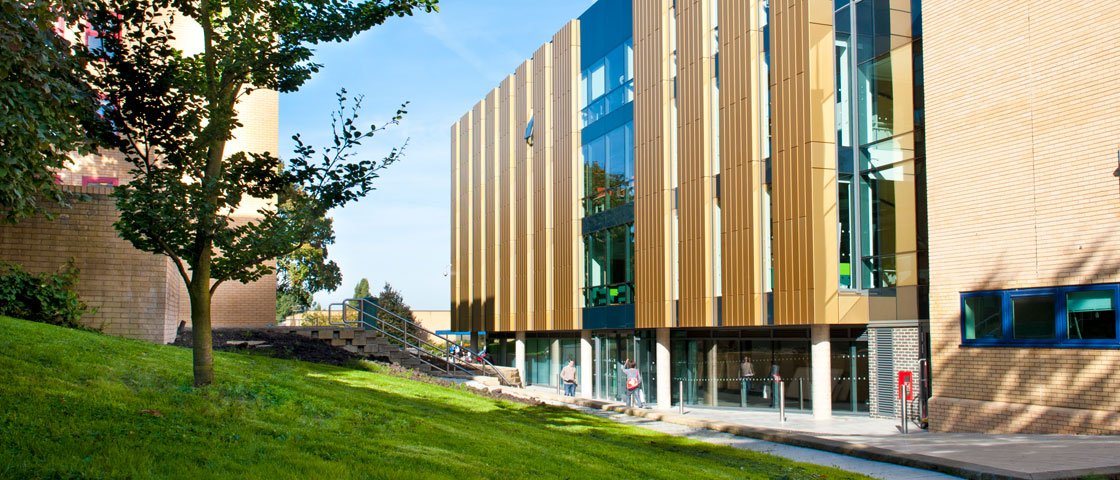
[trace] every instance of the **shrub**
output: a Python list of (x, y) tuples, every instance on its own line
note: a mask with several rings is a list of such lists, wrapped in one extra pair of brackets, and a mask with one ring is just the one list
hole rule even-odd
[(324, 311), (308, 311), (303, 314), (300, 323), (301, 326), (326, 326), (330, 324), (329, 318)]
[(0, 262), (0, 314), (22, 319), (75, 328), (87, 328), (79, 322), (82, 316), (94, 311), (79, 299), (76, 289), (79, 275), (79, 270), (71, 259), (55, 273), (32, 274), (23, 269), (20, 265)]

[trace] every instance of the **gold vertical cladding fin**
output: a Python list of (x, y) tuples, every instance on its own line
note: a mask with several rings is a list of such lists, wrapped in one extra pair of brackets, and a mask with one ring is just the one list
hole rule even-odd
[(774, 318), (776, 325), (837, 323), (839, 308), (838, 249), (835, 144), (834, 54), (832, 22), (833, 3), (828, 0), (791, 0), (771, 3), (772, 26), (773, 100), (774, 153), (772, 166), (775, 282), (774, 289), (775, 303)]
[(495, 88), (485, 98), (483, 163), (485, 172), (483, 176), (484, 207), (483, 228), (484, 245), (483, 262), (484, 266), (483, 311), (481, 330), (492, 331), (495, 323), (497, 294), (495, 275), (498, 269), (497, 242), (496, 236), (497, 230), (496, 213), (497, 157), (495, 149), (497, 145), (497, 104), (498, 92)]
[(459, 274), (458, 287), (459, 307), (458, 305), (459, 328), (463, 330), (469, 329), (471, 318), (471, 287), (473, 276), (471, 261), (471, 249), (472, 239), (471, 228), (473, 212), (472, 208), (471, 177), (473, 168), (471, 162), (471, 129), (473, 125), (473, 113), (469, 112), (460, 120), (459, 139), (459, 176), (458, 180), (459, 210), (460, 214), (458, 227), (459, 237), (459, 254), (460, 264), (458, 268)]
[(670, 0), (645, 0), (634, 2), (634, 34), (635, 98), (634, 103), (635, 147), (635, 324), (637, 328), (671, 327), (674, 314), (671, 279), (671, 257), (669, 249), (671, 235), (672, 195), (668, 158), (670, 141), (668, 115), (672, 100), (672, 78), (669, 68), (670, 55), (668, 22), (670, 14)]
[(494, 331), (500, 332), (513, 330), (511, 322), (515, 304), (512, 293), (516, 275), (512, 244), (513, 238), (513, 229), (511, 224), (513, 203), (510, 185), (513, 172), (513, 155), (515, 134), (512, 129), (514, 124), (513, 113), (513, 76), (511, 75), (502, 81), (498, 89), (498, 142), (497, 149), (498, 159), (497, 218), (498, 268), (496, 276), (497, 285), (496, 313)]
[(758, 26), (759, 0), (718, 0), (720, 69), (720, 143), (722, 251), (722, 315), (724, 326), (752, 326), (764, 324), (762, 288), (761, 205), (763, 161), (761, 151), (760, 124), (758, 103), (762, 97), (762, 89), (769, 87), (760, 83), (759, 68), (761, 58), (762, 33)]
[(552, 294), (553, 287), (552, 225), (552, 154), (553, 150), (552, 111), (553, 107), (552, 90), (552, 44), (548, 43), (541, 46), (533, 55), (533, 84), (532, 107), (534, 126), (532, 150), (532, 227), (531, 254), (533, 266), (530, 330), (552, 330), (553, 299)]
[(472, 207), (472, 218), (470, 222), (472, 240), (471, 253), (471, 263), (472, 273), (470, 331), (476, 331), (481, 326), (484, 314), (485, 276), (485, 220), (486, 216), (485, 205), (485, 119), (486, 109), (484, 100), (476, 104), (472, 112), (471, 159), (472, 174), (471, 179)]
[(680, 292), (678, 326), (687, 327), (714, 326), (714, 303), (712, 231), (713, 220), (712, 129), (712, 82), (714, 70), (711, 43), (710, 0), (677, 0), (677, 56), (678, 60), (677, 87), (679, 120), (678, 127), (678, 207), (680, 240), (679, 245)]
[(458, 329), (459, 315), (458, 308), (459, 300), (458, 283), (459, 275), (457, 270), (460, 264), (459, 255), (459, 240), (458, 227), (460, 203), (458, 197), (459, 184), (458, 180), (459, 170), (459, 136), (460, 122), (456, 121), (450, 129), (450, 162), (451, 166), (450, 187), (450, 205), (451, 211), (450, 226), (451, 248), (450, 254), (449, 281), (450, 300), (449, 304), (450, 314), (450, 329)]
[(532, 152), (524, 138), (532, 113), (532, 60), (523, 63), (515, 72), (515, 92), (514, 113), (516, 138), (513, 161), (514, 167), (512, 186), (516, 197), (515, 204), (516, 214), (512, 220), (515, 238), (513, 245), (513, 256), (516, 260), (516, 280), (514, 284), (514, 296), (516, 303), (514, 326), (514, 331), (525, 331), (529, 329), (529, 319), (532, 313), (530, 289), (533, 285), (532, 280), (531, 204)]
[(580, 328), (580, 310), (577, 302), (580, 297), (579, 287), (580, 231), (579, 205), (580, 177), (580, 128), (578, 122), (578, 88), (580, 53), (580, 32), (578, 20), (573, 20), (563, 27), (552, 39), (552, 123), (553, 137), (552, 166), (553, 248), (553, 287), (550, 293), (553, 298), (553, 330), (570, 330)]

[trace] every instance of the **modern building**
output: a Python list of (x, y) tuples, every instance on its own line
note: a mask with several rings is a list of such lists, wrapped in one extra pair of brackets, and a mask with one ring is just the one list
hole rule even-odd
[(921, 18), (908, 2), (839, 4), (820, 2), (602, 0), (567, 25), (453, 127), (453, 329), (487, 330), (490, 352), (513, 351), (529, 382), (551, 384), (560, 359), (575, 358), (583, 370), (583, 395), (608, 398), (621, 396), (618, 362), (635, 359), (645, 378), (647, 402), (768, 409), (777, 395), (773, 372), (784, 380), (786, 405), (826, 417), (837, 411), (893, 417), (900, 408), (893, 393), (897, 370), (917, 371), (927, 322), (923, 194), (920, 109), (920, 38), (913, 27)]
[[(39, 216), (11, 225), (0, 225), (0, 261), (19, 263), (32, 272), (54, 271), (71, 259), (80, 270), (78, 293), (83, 300), (97, 311), (83, 318), (83, 322), (111, 334), (163, 343), (173, 341), (180, 322), (190, 323), (190, 302), (184, 283), (173, 263), (167, 257), (139, 251), (118, 236), (113, 224), (120, 216), (110, 195), (114, 186), (130, 181), (130, 165), (114, 152), (101, 152), (93, 155), (74, 156), (67, 169), (56, 174), (64, 189), (89, 195), (90, 201), (76, 202), (71, 209), (56, 209), (57, 219), (52, 221)], [(276, 277), (273, 273), (249, 284), (230, 282), (218, 289), (212, 299), (212, 321), (214, 327), (259, 326), (275, 324)], [(227, 151), (279, 152), (278, 92), (258, 89), (244, 98), (238, 107), (240, 126), (234, 133), (235, 138), (227, 143)], [(176, 20), (178, 46), (188, 55), (202, 50), (201, 29), (187, 19)], [(257, 219), (257, 209), (267, 204), (264, 200), (248, 199), (234, 214), (235, 219)], [(83, 42), (97, 41), (88, 33)]]
[[(1111, 392), (1120, 386), (1116, 307), (1120, 300), (1120, 168), (1120, 24), (1120, 3), (1099, 0), (1064, 6), (1014, 1), (929, 4), (914, 0), (600, 0), (561, 30), (452, 126), (452, 329), (486, 333), (487, 349), (533, 384), (554, 385), (560, 364), (572, 358), (580, 365), (582, 396), (619, 400), (625, 392), (617, 365), (627, 358), (638, 362), (649, 404), (772, 409), (779, 375), (787, 408), (811, 410), (818, 419), (840, 414), (926, 417), (935, 431), (1120, 433), (1120, 403)], [(912, 374), (913, 400), (900, 401), (900, 377)]]

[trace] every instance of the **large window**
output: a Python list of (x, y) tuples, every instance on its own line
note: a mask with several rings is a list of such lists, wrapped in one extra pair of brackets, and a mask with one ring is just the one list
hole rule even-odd
[(586, 217), (633, 201), (634, 187), (634, 159), (633, 126), (632, 121), (589, 142), (583, 146), (585, 184), (584, 203)]
[(1120, 284), (1099, 284), (1079, 286), (972, 292), (961, 293), (962, 329), (962, 341), (963, 345), (1081, 347), (1120, 348), (1116, 310), (1120, 299)]
[(628, 40), (582, 72), (581, 105), (583, 126), (585, 127), (622, 106), (632, 101), (634, 97), (633, 74), (633, 50), (632, 41)]
[(554, 385), (552, 373), (552, 357), (551, 348), (552, 340), (548, 338), (528, 338), (525, 342), (526, 369), (528, 378), (526, 383), (532, 385)]
[(840, 287), (847, 289), (875, 289), (919, 285), (923, 275), (919, 253), (924, 253), (924, 238), (920, 235), (922, 218), (918, 213), (923, 193), (920, 189), (923, 153), (919, 140), (922, 134), (919, 107), (922, 95), (920, 32), (913, 29), (912, 17), (897, 17), (890, 0), (834, 1), (834, 74), (836, 107), (839, 259), (838, 271)]
[(585, 249), (585, 306), (592, 307), (633, 303), (633, 288), (634, 228), (633, 224), (625, 224), (594, 232), (584, 237)]

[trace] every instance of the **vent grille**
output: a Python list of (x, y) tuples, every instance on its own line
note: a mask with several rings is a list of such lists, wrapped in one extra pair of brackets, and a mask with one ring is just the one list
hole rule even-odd
[(875, 347), (877, 359), (875, 367), (877, 371), (877, 406), (879, 414), (885, 416), (893, 416), (897, 413), (894, 401), (895, 393), (895, 365), (893, 352), (894, 348), (894, 332), (888, 328), (877, 329)]

